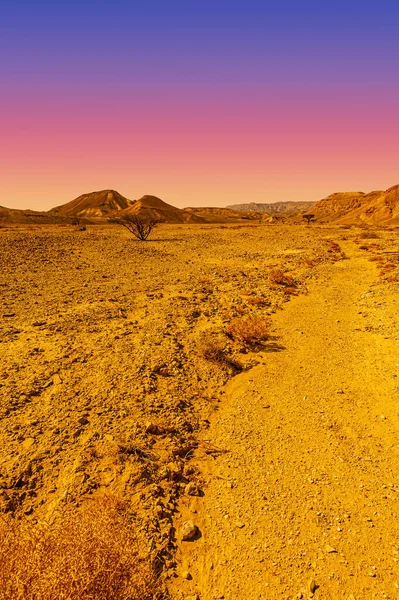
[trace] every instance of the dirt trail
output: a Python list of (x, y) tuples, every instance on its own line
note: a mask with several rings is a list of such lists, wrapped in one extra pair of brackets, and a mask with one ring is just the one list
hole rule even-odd
[(181, 507), (181, 521), (191, 518), (200, 529), (201, 538), (193, 542), (179, 542), (180, 571), (189, 571), (193, 580), (176, 579), (174, 584), (177, 598), (197, 597), (203, 600), (241, 600), (313, 597), (323, 599), (399, 598), (399, 440), (398, 345), (377, 327), (395, 319), (396, 298), (378, 295), (376, 266), (364, 259), (352, 242), (343, 247), (350, 259), (321, 267), (306, 296), (297, 297), (272, 318), (283, 350), (264, 354), (264, 364), (230, 381), (225, 400), (205, 436), (214, 445), (229, 452), (214, 458), (199, 456), (197, 460), (201, 472), (205, 474), (204, 498), (186, 498)]

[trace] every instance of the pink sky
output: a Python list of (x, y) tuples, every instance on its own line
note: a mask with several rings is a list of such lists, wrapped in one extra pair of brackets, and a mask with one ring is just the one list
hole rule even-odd
[(362, 3), (362, 11), (349, 10), (346, 3), (325, 4), (306, 2), (300, 11), (297, 3), (286, 0), (288, 12), (270, 3), (225, 3), (183, 4), (172, 1), (168, 8), (157, 2), (157, 12), (136, 3), (121, 3), (119, 12), (110, 7), (94, 12), (77, 3), (32, 8), (30, 3), (9, 4), (4, 11), (0, 50), (5, 59), (0, 65), (0, 205), (18, 208), (48, 209), (67, 202), (85, 192), (113, 188), (132, 200), (151, 193), (176, 206), (225, 206), (233, 203), (318, 200), (336, 191), (385, 189), (399, 182), (399, 155), (397, 143), (399, 129), (398, 36), (395, 28), (387, 28), (399, 15), (380, 14), (374, 6)]

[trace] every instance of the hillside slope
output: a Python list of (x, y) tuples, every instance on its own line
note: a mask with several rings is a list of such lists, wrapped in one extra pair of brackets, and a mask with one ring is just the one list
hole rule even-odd
[(29, 210), (11, 209), (6, 207), (0, 206), (0, 223), (6, 225), (47, 224), (70, 223), (70, 219), (62, 215), (50, 214), (52, 213)]
[(261, 213), (267, 213), (271, 215), (276, 214), (294, 214), (307, 211), (313, 207), (317, 203), (313, 202), (301, 201), (296, 202), (291, 201), (287, 202), (265, 203), (253, 203), (230, 205), (226, 207), (235, 211), (251, 211)]
[(337, 222), (341, 224), (354, 224), (358, 223), (375, 224), (392, 224), (399, 223), (399, 185), (396, 185), (385, 191), (373, 191), (369, 193), (359, 192), (351, 192), (335, 193), (320, 201), (314, 206), (312, 212), (314, 212), (319, 222)]
[(201, 218), (204, 222), (215, 223), (228, 223), (233, 222), (233, 223), (250, 220), (259, 221), (260, 215), (253, 212), (232, 210), (228, 208), (214, 207), (198, 207), (190, 208), (191, 207), (183, 209), (189, 218)]
[(132, 202), (114, 190), (103, 190), (84, 194), (68, 203), (54, 208), (49, 211), (50, 214), (55, 214), (79, 217), (92, 217), (103, 218), (128, 208)]
[(191, 222), (204, 222), (204, 220), (194, 215), (188, 214), (184, 211), (173, 206), (165, 202), (156, 196), (144, 195), (143, 197), (135, 201), (127, 208), (121, 212), (119, 216), (134, 214), (140, 215), (144, 218), (154, 218), (162, 221), (166, 223), (175, 224)]

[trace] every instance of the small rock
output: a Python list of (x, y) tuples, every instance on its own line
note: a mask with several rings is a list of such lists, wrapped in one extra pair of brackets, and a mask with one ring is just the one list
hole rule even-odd
[(318, 586), (316, 584), (314, 579), (313, 578), (309, 580), (308, 585), (308, 589), (311, 594), (314, 594)]
[(145, 426), (145, 429), (146, 433), (155, 434), (159, 433), (158, 432), (158, 427), (154, 423), (148, 422), (147, 422)]
[(187, 495), (194, 496), (200, 496), (200, 491), (196, 483), (192, 482), (189, 482), (185, 488)]
[(326, 545), (325, 547), (325, 551), (328, 553), (337, 553), (337, 550), (333, 547), (329, 545)]
[(195, 595), (186, 596), (185, 599), (186, 600), (200, 600), (200, 598), (198, 594), (193, 594)]
[(182, 540), (185, 541), (189, 541), (193, 540), (196, 536), (198, 532), (198, 529), (196, 525), (190, 520), (183, 522), (181, 533), (182, 533)]
[(15, 313), (9, 312), (11, 313), (3, 313), (3, 318), (10, 318), (15, 316)]
[(182, 578), (186, 580), (192, 580), (192, 576), (190, 572), (186, 571), (183, 571), (181, 575)]
[(241, 522), (236, 522), (236, 527), (241, 529), (245, 527), (245, 524)]

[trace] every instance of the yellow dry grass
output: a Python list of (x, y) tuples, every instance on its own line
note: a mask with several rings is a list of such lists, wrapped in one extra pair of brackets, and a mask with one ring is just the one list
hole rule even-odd
[(122, 504), (111, 497), (99, 500), (87, 502), (79, 512), (67, 512), (54, 524), (35, 524), (25, 519), (2, 518), (0, 522), (0, 599), (5, 600), (149, 600), (156, 597), (157, 581), (148, 560), (142, 560), (134, 523), (125, 511)]
[(235, 340), (240, 341), (248, 345), (256, 345), (268, 339), (270, 332), (271, 319), (267, 317), (249, 315), (245, 317), (238, 317), (232, 320), (227, 329), (227, 333)]

